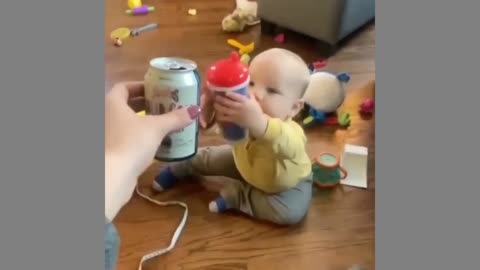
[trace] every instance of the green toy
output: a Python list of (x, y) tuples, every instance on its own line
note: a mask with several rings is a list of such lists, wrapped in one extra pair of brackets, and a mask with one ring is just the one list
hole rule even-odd
[(350, 118), (350, 114), (346, 112), (340, 112), (338, 118), (338, 123), (341, 127), (345, 127), (349, 126), (351, 122)]

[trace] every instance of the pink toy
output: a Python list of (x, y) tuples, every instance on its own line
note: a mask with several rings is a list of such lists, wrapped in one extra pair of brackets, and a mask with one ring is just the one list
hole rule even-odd
[(327, 61), (326, 60), (322, 60), (320, 61), (316, 61), (312, 63), (313, 67), (315, 70), (320, 69), (326, 66), (327, 65)]
[(370, 98), (365, 100), (360, 104), (360, 112), (366, 114), (370, 114), (374, 112), (374, 100)]
[(273, 39), (277, 42), (280, 43), (284, 43), (285, 41), (285, 36), (282, 32), (281, 34), (279, 34)]
[(142, 6), (136, 7), (132, 9), (126, 11), (126, 14), (137, 15), (144, 15), (154, 11), (156, 7), (144, 5)]

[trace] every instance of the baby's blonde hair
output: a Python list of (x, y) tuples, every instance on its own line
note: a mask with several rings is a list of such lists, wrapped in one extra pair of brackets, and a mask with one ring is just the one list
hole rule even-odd
[(299, 98), (303, 98), (308, 87), (310, 82), (310, 71), (305, 61), (297, 54), (289, 50), (281, 48), (271, 48), (261, 53), (261, 54), (266, 53), (278, 53), (287, 57), (293, 62), (285, 63), (290, 66), (294, 65), (300, 70), (300, 74), (298, 80), (298, 88), (294, 90), (298, 91)]

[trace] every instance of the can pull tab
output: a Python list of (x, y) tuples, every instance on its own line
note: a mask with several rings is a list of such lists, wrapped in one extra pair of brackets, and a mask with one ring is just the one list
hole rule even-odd
[(168, 63), (168, 66), (169, 70), (185, 70), (186, 68), (181, 66), (176, 62), (174, 61), (172, 61)]
[(184, 67), (179, 66), (181, 67), (171, 67), (170, 70), (186, 70), (186, 68)]

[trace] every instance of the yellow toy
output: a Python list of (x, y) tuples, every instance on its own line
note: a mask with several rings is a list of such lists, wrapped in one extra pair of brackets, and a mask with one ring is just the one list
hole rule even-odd
[(240, 55), (249, 54), (253, 51), (255, 47), (255, 43), (253, 42), (247, 45), (243, 45), (243, 44), (234, 39), (228, 39), (227, 42), (230, 45), (235, 48), (239, 49), (239, 53)]
[(128, 0), (128, 5), (130, 9), (134, 9), (134, 8), (142, 6), (142, 4), (141, 0)]

